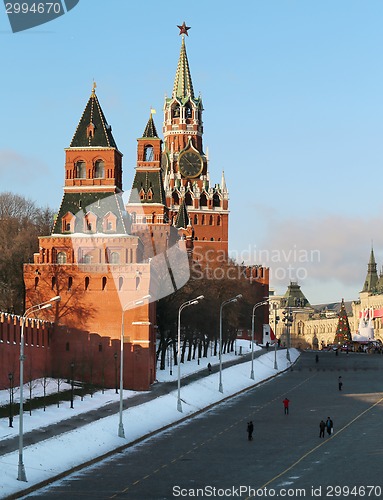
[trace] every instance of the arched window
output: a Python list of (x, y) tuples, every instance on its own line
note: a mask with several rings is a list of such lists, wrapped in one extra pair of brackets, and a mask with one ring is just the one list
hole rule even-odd
[(57, 264), (65, 264), (67, 260), (67, 257), (65, 252), (61, 251), (62, 252), (58, 252), (56, 259)]
[(35, 277), (34, 284), (35, 289), (37, 289), (39, 282), (39, 278), (37, 277)]
[(102, 160), (98, 160), (95, 162), (94, 173), (94, 178), (104, 178), (105, 166), (104, 161)]
[(220, 226), (221, 224), (221, 216), (218, 215), (217, 218), (217, 226)]
[(119, 291), (121, 291), (123, 286), (123, 277), (119, 277)]
[(201, 197), (200, 195), (200, 205), (201, 207), (206, 206), (207, 206), (207, 198), (205, 193), (202, 193)]
[(89, 289), (90, 279), (89, 277), (85, 277), (84, 287), (86, 291), (87, 290)]
[(107, 283), (107, 279), (108, 278), (104, 277), (102, 279), (102, 290), (105, 290), (106, 288)]
[(210, 215), (209, 220), (209, 225), (213, 225), (213, 217), (214, 216)]
[(56, 286), (56, 278), (54, 275), (51, 280), (51, 289), (54, 290)]
[(86, 254), (82, 256), (81, 263), (86, 264), (91, 264), (92, 257), (91, 254)]
[(185, 196), (185, 203), (187, 206), (191, 206), (193, 205), (193, 201), (190, 191), (188, 191)]
[(144, 161), (153, 161), (154, 157), (154, 153), (153, 146), (151, 145), (145, 145), (144, 150)]
[(68, 291), (71, 291), (73, 283), (73, 279), (74, 278), (70, 277), (68, 279)]
[(198, 223), (198, 216), (196, 213), (194, 216), (194, 224), (197, 225)]
[(173, 107), (172, 112), (172, 117), (175, 118), (176, 118), (180, 116), (180, 108), (179, 104), (177, 104)]
[(119, 264), (120, 262), (120, 256), (118, 252), (111, 252), (110, 255), (110, 264)]
[(220, 198), (218, 194), (216, 192), (213, 196), (213, 207), (220, 207)]
[(190, 105), (187, 105), (185, 109), (185, 114), (186, 118), (192, 118), (192, 109)]
[(136, 284), (135, 282), (136, 286), (136, 290), (140, 289), (139, 288), (140, 282), (140, 278), (138, 275), (136, 278)]
[(77, 161), (76, 164), (76, 178), (82, 179), (86, 178), (86, 166), (85, 161)]
[(174, 205), (179, 205), (179, 198), (178, 193), (174, 191), (172, 195), (172, 200)]

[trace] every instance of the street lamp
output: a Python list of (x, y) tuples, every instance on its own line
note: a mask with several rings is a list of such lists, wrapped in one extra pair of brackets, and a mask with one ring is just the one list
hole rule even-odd
[(276, 338), (277, 330), (277, 325), (280, 319), (280, 318), (277, 314), (277, 304), (274, 303), (273, 305), (274, 313), (274, 334), (275, 338), (274, 343), (274, 354), (275, 352), (274, 361), (274, 369), (277, 370), (278, 370), (277, 358), (277, 336)]
[(267, 299), (258, 303), (257, 303), (253, 306), (252, 313), (252, 335), (251, 356), (251, 372), (250, 377), (253, 381), (254, 379), (254, 370), (253, 366), (254, 360), (254, 322), (255, 310), (259, 307), (267, 304), (269, 299), (267, 297)]
[(242, 299), (242, 294), (239, 294), (234, 297), (223, 302), (220, 307), (220, 323), (219, 340), (220, 344), (219, 359), (220, 362), (219, 367), (219, 392), (223, 393), (222, 376), (222, 311), (224, 306), (228, 304), (233, 302), (237, 302), (241, 297)]
[(23, 463), (23, 383), (23, 372), (25, 356), (24, 353), (24, 332), (26, 320), (29, 315), (39, 310), (51, 308), (53, 303), (61, 301), (61, 296), (55, 296), (49, 300), (33, 306), (27, 309), (22, 317), (21, 331), (20, 336), (20, 392), (19, 415), (19, 451), (18, 474), (17, 480), (27, 482), (24, 464)]
[(119, 419), (118, 436), (125, 439), (125, 434), (122, 420), (123, 406), (123, 376), (124, 354), (124, 314), (130, 305), (134, 305), (135, 306), (144, 304), (144, 300), (150, 300), (151, 295), (149, 294), (136, 301), (132, 301), (127, 303), (122, 309), (121, 333), (120, 340), (120, 396), (119, 415)]
[(9, 373), (8, 376), (10, 384), (10, 395), (9, 422), (9, 427), (13, 427), (13, 373)]
[(289, 350), (290, 344), (290, 328), (293, 322), (293, 318), (290, 307), (286, 308), (283, 312), (284, 317), (282, 321), (285, 322), (286, 328), (287, 346), (286, 357), (289, 362), (291, 362)]
[(182, 413), (182, 407), (180, 395), (180, 348), (181, 334), (180, 336), (181, 330), (181, 311), (185, 308), (189, 306), (199, 304), (197, 303), (205, 297), (202, 295), (194, 299), (188, 301), (180, 305), (178, 313), (178, 339), (177, 354), (178, 376), (178, 387), (177, 410)]

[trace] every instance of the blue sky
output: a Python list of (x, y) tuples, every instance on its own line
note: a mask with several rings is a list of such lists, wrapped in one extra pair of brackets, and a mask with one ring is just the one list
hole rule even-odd
[(162, 127), (162, 109), (165, 94), (171, 95), (181, 41), (176, 27), (184, 21), (191, 27), (186, 42), (195, 93), (201, 92), (204, 105), (204, 147), (209, 150), (211, 181), (218, 184), (224, 169), (230, 195), (230, 250), (238, 259), (271, 266), (272, 285), (283, 294), (290, 279), (297, 280), (311, 303), (357, 299), (364, 280), (372, 239), (379, 267), (383, 264), (382, 199), (378, 185), (383, 155), (382, 130), (383, 103), (382, 32), (383, 4), (380, 0), (355, 1), (351, 0), (241, 0), (235, 1), (197, 0), (191, 3), (175, 1), (80, 0), (77, 6), (60, 18), (39, 27), (13, 35), (4, 8), (0, 17), (0, 42), (2, 49), (0, 171), (0, 191), (12, 191), (29, 197), (40, 204), (58, 208), (61, 200), (64, 171), (64, 148), (68, 146), (91, 91), (93, 79), (97, 82), (97, 94), (118, 146), (124, 155), (124, 188), (129, 190), (133, 178), (136, 152), (136, 138), (142, 135), (151, 107), (156, 109), (155, 121), (159, 132)]

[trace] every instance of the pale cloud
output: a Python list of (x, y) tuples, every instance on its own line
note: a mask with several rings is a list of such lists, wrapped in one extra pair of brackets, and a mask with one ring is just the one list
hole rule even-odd
[(26, 156), (17, 152), (17, 151), (10, 149), (0, 149), (0, 184), (4, 177), (7, 178), (12, 178), (16, 175), (21, 181), (21, 177), (25, 174), (31, 175), (31, 173), (40, 175), (45, 173), (47, 169), (46, 165), (36, 158)]
[(254, 225), (262, 224), (262, 232), (254, 230), (252, 234), (257, 235), (256, 242), (247, 244), (246, 250), (235, 256), (238, 262), (243, 261), (254, 264), (261, 264), (270, 268), (270, 278), (271, 286), (275, 287), (279, 293), (284, 293), (290, 281), (297, 281), (309, 300), (317, 303), (336, 300), (346, 297), (357, 299), (365, 279), (372, 243), (379, 272), (383, 264), (383, 236), (381, 231), (382, 219), (376, 216), (368, 218), (342, 215), (318, 215), (310, 217), (278, 214), (276, 210), (258, 206), (255, 211)]

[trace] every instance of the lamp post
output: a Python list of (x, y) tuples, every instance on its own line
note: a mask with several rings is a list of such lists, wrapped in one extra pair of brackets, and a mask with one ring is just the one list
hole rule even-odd
[(55, 296), (49, 300), (28, 308), (22, 317), (20, 340), (20, 393), (19, 416), (19, 450), (18, 473), (17, 480), (27, 482), (23, 458), (23, 383), (23, 372), (25, 356), (24, 353), (24, 332), (26, 320), (29, 315), (39, 310), (51, 308), (53, 303), (61, 301), (61, 296)]
[(117, 351), (115, 354), (114, 352), (115, 368), (115, 393), (118, 394), (118, 387), (117, 364), (117, 360), (118, 356)]
[(252, 312), (252, 333), (251, 354), (251, 372), (250, 377), (253, 381), (254, 379), (254, 366), (253, 368), (254, 362), (254, 322), (255, 310), (259, 307), (267, 304), (269, 299), (265, 300), (255, 304), (253, 307)]
[(73, 403), (74, 401), (74, 362), (72, 361), (70, 365), (71, 369), (71, 393), (70, 408), (73, 409), (74, 407)]
[(13, 427), (13, 373), (9, 373), (8, 375), (10, 386), (10, 391), (9, 418), (9, 427)]
[(273, 305), (274, 313), (274, 333), (275, 337), (274, 344), (274, 355), (275, 353), (274, 360), (274, 369), (277, 370), (278, 370), (277, 359), (277, 336), (276, 338), (277, 325), (280, 319), (278, 315), (277, 314), (277, 310), (275, 302)]
[(236, 295), (236, 296), (221, 303), (220, 310), (220, 323), (219, 340), (220, 344), (219, 357), (219, 392), (223, 393), (222, 374), (222, 311), (224, 306), (228, 304), (233, 302), (237, 302), (241, 297), (242, 299), (242, 294), (241, 294)]
[(181, 376), (180, 367), (180, 352), (181, 330), (181, 313), (183, 309), (189, 306), (199, 304), (197, 303), (205, 297), (201, 295), (180, 305), (178, 313), (178, 334), (177, 357), (178, 379), (178, 389), (177, 406), (177, 410), (182, 413), (182, 407), (180, 395), (180, 374)]
[(292, 324), (293, 320), (293, 318), (290, 307), (287, 307), (283, 312), (284, 317), (282, 321), (285, 322), (286, 328), (287, 345), (286, 358), (289, 362), (291, 362), (289, 350), (290, 344), (290, 328)]
[(122, 420), (123, 406), (123, 383), (124, 379), (123, 377), (124, 355), (124, 314), (130, 305), (134, 305), (135, 306), (144, 304), (144, 300), (149, 300), (152, 296), (149, 294), (136, 301), (132, 301), (127, 303), (122, 309), (121, 331), (120, 342), (120, 396), (119, 413), (119, 417), (118, 436), (125, 439), (125, 434)]

